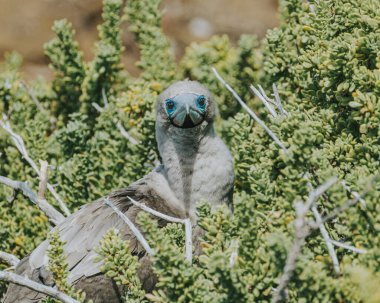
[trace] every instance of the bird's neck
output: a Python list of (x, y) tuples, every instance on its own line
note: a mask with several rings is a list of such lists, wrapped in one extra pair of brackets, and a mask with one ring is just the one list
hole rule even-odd
[(194, 171), (195, 162), (203, 155), (202, 151), (207, 150), (207, 146), (212, 144), (213, 139), (216, 135), (212, 124), (209, 124), (200, 132), (193, 129), (174, 129), (172, 133), (156, 133), (157, 141), (159, 150), (165, 170), (165, 175), (168, 181), (170, 187), (176, 196), (184, 205), (186, 209), (190, 208), (192, 201), (192, 179)]

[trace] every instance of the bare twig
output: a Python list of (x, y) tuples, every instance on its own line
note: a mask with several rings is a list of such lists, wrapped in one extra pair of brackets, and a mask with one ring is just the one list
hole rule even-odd
[(32, 100), (36, 105), (39, 110), (43, 112), (47, 112), (48, 111), (44, 108), (28, 85), (24, 82), (22, 80), (21, 85), (25, 90), (28, 94)]
[(91, 104), (96, 110), (97, 111), (100, 113), (104, 111), (104, 108), (103, 108), (98, 104), (94, 102), (91, 103)]
[(361, 197), (360, 196), (357, 192), (351, 190), (351, 189), (346, 183), (343, 179), (340, 184), (353, 196), (358, 199), (358, 200), (364, 208), (366, 207), (366, 203), (364, 199)]
[(190, 263), (192, 263), (192, 224), (190, 219), (188, 218), (189, 219), (185, 219), (184, 223), (185, 227), (185, 254), (186, 260)]
[(114, 212), (125, 222), (136, 237), (137, 239), (144, 248), (149, 255), (154, 255), (154, 252), (142, 234), (130, 219), (115, 206), (107, 196), (104, 203), (113, 209)]
[(359, 249), (353, 246), (340, 242), (330, 239), (329, 241), (334, 245), (338, 247), (344, 248), (360, 254), (364, 254), (367, 253), (367, 250), (363, 249)]
[(230, 267), (233, 267), (235, 264), (238, 257), (239, 243), (239, 239), (233, 239), (231, 242), (230, 246), (231, 250), (230, 261)]
[(332, 178), (317, 188), (315, 189), (311, 189), (306, 203), (299, 202), (295, 204), (296, 214), (296, 219), (294, 220), (295, 230), (295, 237), (294, 242), (291, 249), (288, 254), (286, 263), (284, 269), (283, 275), (281, 276), (279, 284), (272, 298), (271, 303), (281, 302), (284, 298), (285, 293), (286, 289), (296, 267), (296, 263), (299, 255), (304, 244), (307, 236), (310, 234), (311, 228), (306, 216), (307, 213), (314, 204), (319, 197), (333, 185), (335, 184), (337, 180), (336, 178)]
[(185, 237), (186, 235), (185, 248), (186, 258), (191, 264), (192, 260), (192, 226), (191, 221), (188, 217), (187, 219), (182, 219), (170, 216), (159, 212), (147, 206), (146, 205), (135, 200), (130, 197), (128, 197), (131, 202), (136, 206), (149, 213), (150, 213), (155, 216), (163, 219), (169, 222), (177, 223), (181, 223), (185, 225)]
[[(120, 132), (122, 136), (126, 138), (131, 144), (136, 145), (138, 144), (138, 141), (130, 135), (127, 131), (122, 125), (120, 121), (118, 121), (116, 125)], [(94, 102), (93, 101), (92, 105), (99, 113), (103, 112), (105, 107), (103, 108), (96, 103)]]
[(80, 303), (76, 300), (54, 288), (38, 283), (27, 278), (13, 273), (4, 271), (0, 271), (0, 280), (10, 282), (18, 285), (23, 286), (35, 291), (46, 295), (59, 300), (65, 303)]
[(311, 207), (312, 211), (316, 220), (316, 222), (325, 241), (328, 249), (329, 254), (332, 259), (333, 264), (335, 272), (339, 274), (340, 272), (340, 267), (338, 259), (332, 243), (328, 233), (322, 221), (321, 215), (319, 213), (315, 205)]
[(375, 175), (375, 176), (371, 178), (371, 179), (364, 190), (360, 194), (354, 195), (353, 194), (354, 198), (346, 201), (345, 203), (337, 207), (324, 217), (322, 219), (322, 223), (323, 223), (332, 219), (333, 219), (338, 216), (346, 210), (351, 207), (358, 203), (372, 188), (374, 183), (379, 179), (380, 175)]
[(266, 95), (265, 91), (261, 85), (259, 84), (258, 83), (258, 87), (261, 93), (268, 102), (276, 106), (277, 106), (276, 102), (272, 99), (271, 99)]
[(266, 106), (270, 113), (273, 117), (277, 117), (277, 113), (275, 111), (271, 106), (268, 101), (266, 97), (263, 95), (252, 85), (250, 87), (252, 91), (263, 103)]
[(275, 99), (275, 103), (276, 105), (279, 109), (282, 116), (283, 115), (288, 116), (288, 112), (283, 108), (282, 104), (278, 91), (277, 87), (274, 82), (272, 86), (273, 90)]
[(106, 94), (104, 87), (102, 89), (102, 96), (104, 104), (105, 109), (109, 104)]
[[(40, 178), (40, 171), (35, 162), (30, 157), (26, 148), (23, 140), (22, 137), (15, 133), (12, 129), (10, 124), (7, 120), (7, 118), (5, 114), (3, 114), (3, 117), (4, 121), (0, 120), (0, 125), (11, 137), (17, 149), (18, 149), (22, 156), (29, 164), (38, 175)], [(51, 184), (47, 183), (47, 187), (48, 189), (57, 201), (60, 207), (64, 212), (67, 216), (71, 214), (69, 210), (65, 204), (61, 199), (58, 194), (54, 188)]]
[(47, 186), (48, 180), (48, 162), (46, 161), (40, 160), (41, 167), (40, 174), (40, 178), (38, 194), (38, 199), (43, 200), (45, 199), (45, 194)]
[(127, 139), (128, 139), (131, 144), (136, 145), (138, 144), (138, 141), (129, 134), (122, 125), (120, 121), (118, 121), (117, 126), (119, 130), (122, 135), (123, 136)]
[(20, 259), (13, 255), (5, 252), (0, 251), (0, 260), (4, 261), (7, 264), (13, 267), (17, 266), (17, 265), (20, 261)]
[(285, 146), (277, 137), (266, 125), (247, 105), (240, 97), (236, 92), (219, 74), (215, 68), (211, 68), (213, 72), (217, 78), (232, 94), (235, 98), (240, 104), (249, 114), (268, 134), (277, 144), (277, 145), (281, 147), (286, 154), (290, 154), (288, 150)]
[(59, 224), (65, 220), (65, 217), (44, 199), (39, 199), (38, 197), (32, 190), (28, 185), (27, 182), (15, 181), (5, 177), (0, 176), (0, 182), (16, 190), (21, 190), (22, 194), (39, 207), (45, 214), (48, 217), (49, 221), (55, 225)]

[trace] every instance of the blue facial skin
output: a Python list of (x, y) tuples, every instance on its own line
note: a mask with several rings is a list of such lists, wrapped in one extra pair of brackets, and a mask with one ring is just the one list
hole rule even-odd
[(171, 121), (174, 126), (182, 128), (189, 128), (194, 127), (202, 123), (205, 117), (208, 103), (207, 99), (204, 95), (200, 95), (192, 93), (184, 93), (168, 99), (165, 102), (165, 109), (170, 121)]

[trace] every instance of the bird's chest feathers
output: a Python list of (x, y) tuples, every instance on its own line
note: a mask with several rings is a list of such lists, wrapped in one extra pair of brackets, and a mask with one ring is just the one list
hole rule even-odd
[(206, 146), (202, 145), (191, 144), (180, 146), (172, 144), (170, 152), (166, 151), (165, 155), (164, 163), (167, 173), (167, 177), (171, 188), (179, 200), (185, 204), (187, 208), (194, 206), (200, 199), (209, 200), (212, 198), (210, 188), (211, 188), (210, 184), (217, 182), (211, 173), (213, 169), (213, 160), (211, 159), (212, 155), (207, 151)]

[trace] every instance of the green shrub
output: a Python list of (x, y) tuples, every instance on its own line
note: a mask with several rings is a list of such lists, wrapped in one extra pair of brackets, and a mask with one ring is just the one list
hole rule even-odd
[[(130, 30), (134, 33), (142, 54), (138, 66), (144, 70), (140, 78), (132, 78), (122, 68), (120, 61), (122, 50), (120, 24), (123, 19), (121, 1), (104, 0), (103, 20), (93, 62), (84, 62), (73, 36), (73, 30), (67, 21), (58, 21), (53, 28), (57, 36), (45, 47), (56, 76), (50, 85), (37, 80), (29, 85), (40, 103), (37, 107), (23, 83), (18, 69), (21, 63), (18, 55), (9, 55), (0, 69), (0, 110), (8, 115), (12, 126), (24, 139), (33, 160), (46, 159), (54, 168), (49, 179), (72, 211), (114, 189), (126, 186), (151, 170), (158, 158), (154, 135), (154, 104), (158, 93), (175, 80), (187, 77), (204, 83), (216, 96), (222, 118), (218, 123), (218, 130), (231, 149), (235, 161), (236, 181), (233, 218), (224, 209), (212, 210), (205, 203), (198, 206), (199, 225), (204, 231), (201, 244), (202, 252), (190, 265), (183, 257), (184, 234), (182, 226), (171, 224), (161, 230), (145, 213), (140, 216), (141, 227), (157, 253), (152, 259), (159, 281), (155, 290), (144, 298), (134, 275), (137, 264), (131, 256), (119, 257), (129, 246), (113, 232), (108, 233), (99, 252), (106, 262), (105, 272), (123, 285), (131, 285), (130, 298), (137, 302), (270, 302), (282, 274), (288, 253), (294, 240), (295, 201), (306, 201), (310, 186), (317, 187), (335, 175), (340, 180), (315, 203), (319, 211), (324, 216), (353, 196), (339, 182), (344, 181), (354, 191), (363, 192), (379, 170), (380, 144), (380, 53), (379, 0), (329, 0), (323, 1), (281, 0), (280, 5), (281, 25), (269, 32), (260, 44), (254, 36), (242, 36), (236, 47), (226, 36), (216, 36), (205, 42), (190, 44), (177, 67), (170, 50), (170, 44), (160, 28), (159, 0), (129, 0), (125, 12)], [(324, 241), (318, 230), (312, 231), (303, 247), (287, 292), (288, 302), (377, 302), (379, 297), (375, 282), (380, 278), (380, 186), (376, 181), (364, 197), (366, 203), (353, 206), (325, 225), (331, 238), (367, 250), (367, 254), (358, 254), (342, 248), (335, 248), (340, 264), (340, 275), (335, 273)], [(47, 235), (48, 226), (46, 217), (19, 194), (11, 206), (7, 201), (11, 190), (0, 186), (0, 249), (24, 257)], [(36, 190), (38, 183), (35, 173), (22, 158), (7, 134), (0, 129), (0, 175), (28, 182)], [(221, 74), (255, 110), (291, 153), (287, 156), (255, 121), (243, 112), (231, 95), (212, 74), (210, 66), (215, 66)], [(250, 92), (250, 83), (262, 85), (268, 93), (276, 83), (288, 116), (272, 117)], [(125, 140), (117, 126), (122, 126), (140, 143)], [(230, 267), (231, 255), (236, 249), (238, 257)], [(49, 193), (46, 198), (55, 205), (54, 200)], [(125, 266), (114, 270), (121, 261)]]

